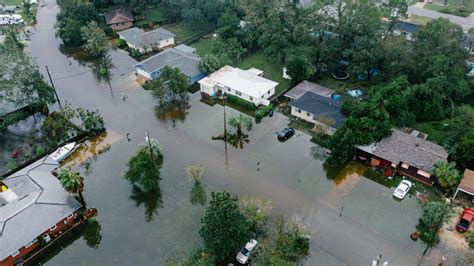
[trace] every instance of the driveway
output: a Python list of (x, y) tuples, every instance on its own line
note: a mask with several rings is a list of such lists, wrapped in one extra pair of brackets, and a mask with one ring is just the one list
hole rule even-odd
[(427, 17), (432, 19), (436, 19), (441, 17), (444, 18), (448, 19), (453, 23), (460, 25), (466, 33), (470, 28), (474, 27), (474, 19), (467, 17), (468, 18), (447, 14), (431, 10), (418, 7), (414, 6), (409, 6), (407, 12), (409, 14), (413, 14), (419, 16)]

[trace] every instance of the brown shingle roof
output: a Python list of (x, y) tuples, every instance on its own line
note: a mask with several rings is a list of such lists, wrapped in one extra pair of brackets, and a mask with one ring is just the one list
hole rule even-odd
[(413, 135), (401, 131), (397, 129), (394, 129), (391, 136), (385, 137), (378, 143), (366, 146), (359, 146), (358, 148), (370, 153), (378, 157), (394, 163), (398, 163), (402, 162), (427, 172), (430, 172), (433, 165), (436, 161), (444, 161), (447, 159), (448, 155), (447, 151), (441, 146)]
[(301, 82), (286, 93), (285, 94), (286, 97), (294, 99), (298, 99), (302, 96), (307, 92), (309, 91), (321, 96), (326, 97), (331, 97), (331, 96), (334, 92), (335, 91), (331, 89), (321, 85), (310, 82), (305, 80)]
[(472, 170), (466, 169), (464, 173), (463, 177), (458, 187), (459, 188), (469, 193), (474, 194), (474, 171)]
[(112, 24), (128, 22), (133, 22), (134, 20), (133, 16), (130, 10), (131, 9), (124, 8), (126, 9), (119, 9), (105, 12), (104, 15), (107, 24)]

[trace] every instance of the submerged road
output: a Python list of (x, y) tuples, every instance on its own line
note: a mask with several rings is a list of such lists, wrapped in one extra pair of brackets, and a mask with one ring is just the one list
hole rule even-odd
[[(419, 242), (413, 242), (408, 239), (420, 214), (420, 206), (412, 199), (407, 198), (401, 203), (391, 200), (391, 189), (356, 175), (349, 175), (337, 185), (327, 178), (321, 162), (311, 156), (309, 136), (300, 133), (285, 143), (277, 142), (274, 133), (288, 123), (288, 119), (279, 112), (255, 126), (250, 133), (250, 143), (242, 150), (229, 147), (227, 167), (222, 143), (209, 138), (222, 132), (222, 107), (217, 105), (212, 107), (200, 102), (198, 93), (191, 96), (189, 110), (173, 127), (171, 121), (156, 117), (153, 98), (135, 82), (132, 65), (135, 61), (121, 50), (108, 50), (113, 62), (111, 91), (105, 82), (98, 80), (86, 62), (69, 57), (61, 52), (60, 42), (54, 35), (54, 25), (58, 7), (53, 0), (46, 0), (46, 5), (39, 9), (37, 26), (29, 47), (30, 53), (42, 71), (48, 64), (61, 100), (74, 106), (101, 111), (109, 134), (116, 136), (110, 149), (91, 160), (86, 180), (84, 196), (89, 205), (99, 209), (99, 227), (85, 233), (82, 237), (66, 247), (46, 263), (53, 265), (99, 264), (104, 265), (155, 265), (164, 263), (167, 258), (201, 245), (198, 232), (204, 207), (190, 204), (189, 195), (191, 184), (184, 174), (184, 167), (191, 163), (200, 163), (206, 168), (203, 180), (207, 191), (226, 190), (238, 195), (257, 195), (271, 200), (277, 212), (289, 217), (298, 215), (311, 233), (311, 256), (304, 264), (311, 265), (369, 265), (380, 253), (392, 265), (415, 265), (423, 247)], [(133, 190), (132, 186), (121, 177), (128, 159), (143, 140), (147, 130), (160, 141), (163, 147), (164, 163), (162, 171), (161, 192), (154, 195), (142, 195)], [(128, 95), (126, 102), (120, 99), (121, 92)], [(432, 253), (435, 259), (440, 253), (435, 249)], [(132, 138), (130, 142), (124, 137), (128, 132)], [(435, 261), (427, 260), (426, 265), (433, 265)], [(256, 161), (262, 162), (257, 170)], [(238, 112), (228, 108), (231, 114)]]

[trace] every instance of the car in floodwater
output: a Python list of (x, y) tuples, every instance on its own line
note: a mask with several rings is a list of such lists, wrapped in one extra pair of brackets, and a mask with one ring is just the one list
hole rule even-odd
[(463, 211), (463, 212), (460, 217), (460, 219), (456, 226), (456, 229), (457, 231), (462, 233), (468, 231), (471, 223), (474, 219), (474, 210), (470, 208), (465, 208)]
[(242, 264), (246, 264), (248, 261), (251, 255), (253, 250), (254, 250), (258, 243), (258, 241), (254, 239), (251, 239), (250, 241), (246, 243), (245, 247), (242, 248), (237, 255), (236, 258), (237, 261)]
[(293, 128), (289, 127), (282, 129), (281, 131), (277, 133), (277, 138), (281, 141), (287, 140), (288, 139), (292, 136), (294, 135), (295, 131)]
[(393, 193), (393, 196), (398, 199), (402, 200), (408, 193), (408, 192), (412, 186), (412, 184), (410, 181), (406, 180), (402, 180)]

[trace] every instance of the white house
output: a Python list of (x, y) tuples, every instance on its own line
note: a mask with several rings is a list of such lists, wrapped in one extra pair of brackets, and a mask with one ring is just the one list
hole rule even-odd
[(170, 46), (174, 45), (175, 41), (174, 40), (175, 34), (172, 33), (162, 28), (158, 28), (154, 30), (147, 32), (143, 30), (136, 27), (132, 28), (118, 32), (119, 38), (124, 40), (130, 48), (134, 49), (138, 49), (141, 53), (145, 53), (154, 50), (160, 50)]
[(260, 105), (270, 105), (268, 100), (275, 92), (275, 88), (279, 83), (267, 79), (260, 76), (260, 72), (255, 69), (243, 70), (229, 66), (225, 66), (208, 76), (199, 81), (201, 93), (211, 96), (215, 96), (225, 94), (232, 95), (253, 103), (257, 106)]

